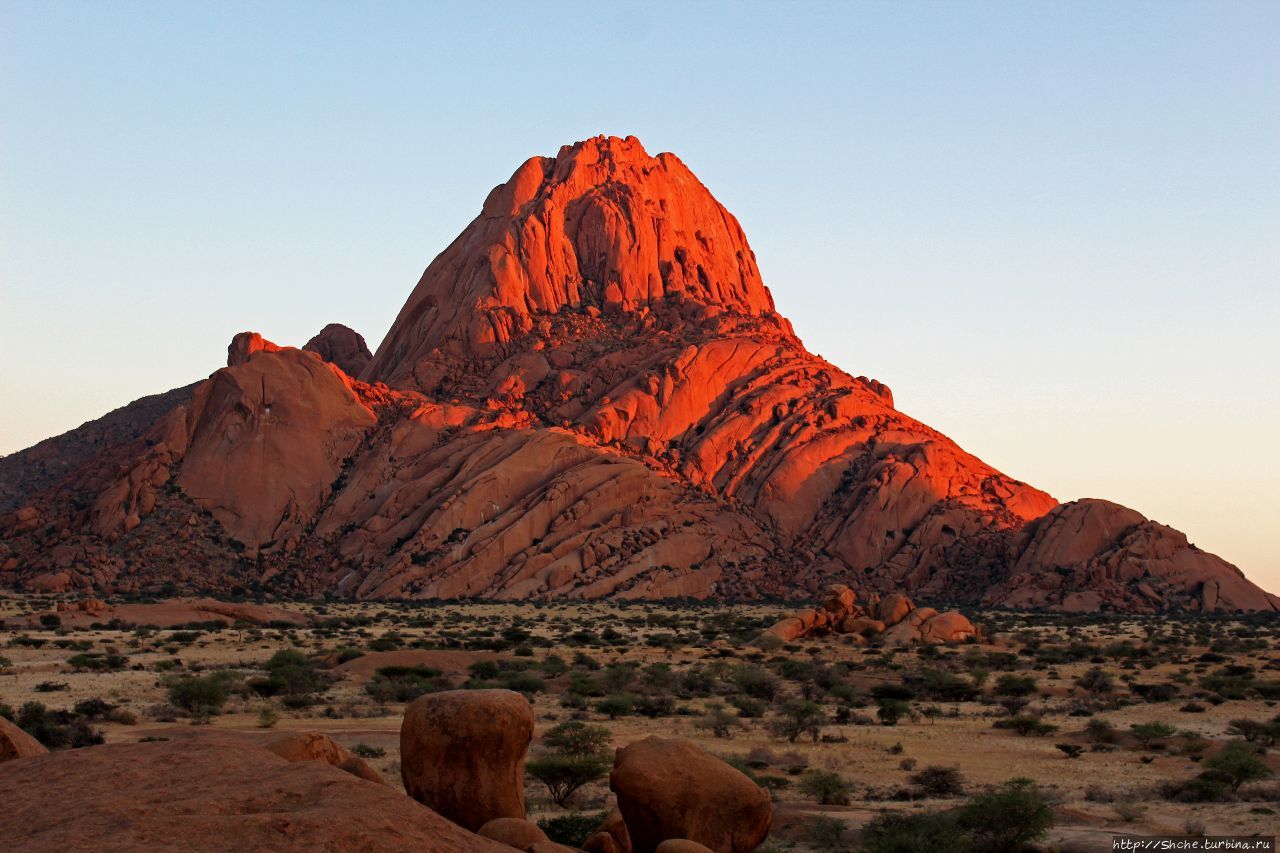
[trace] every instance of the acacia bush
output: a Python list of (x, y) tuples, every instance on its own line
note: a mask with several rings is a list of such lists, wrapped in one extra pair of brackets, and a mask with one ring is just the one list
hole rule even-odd
[(171, 676), (165, 680), (170, 704), (187, 712), (198, 721), (205, 720), (220, 713), (231, 692), (231, 686), (236, 678), (236, 674), (228, 670), (221, 670), (205, 675), (183, 675)]
[(409, 702), (421, 695), (451, 689), (453, 685), (451, 680), (438, 669), (427, 666), (388, 666), (377, 670), (366, 686), (366, 692), (378, 703), (399, 702)]
[(802, 793), (815, 799), (822, 805), (848, 805), (853, 792), (853, 786), (836, 772), (815, 770), (806, 772), (801, 776), (799, 787)]
[(608, 752), (610, 734), (604, 727), (589, 725), (580, 721), (567, 721), (552, 728), (543, 736), (543, 744), (550, 749), (548, 753), (534, 757), (526, 763), (526, 772), (545, 786), (554, 803), (564, 808), (573, 794), (583, 786), (604, 776), (613, 764)]
[(944, 797), (961, 796), (964, 792), (964, 778), (958, 767), (929, 765), (909, 778), (910, 783), (918, 788), (923, 795), (931, 797)]
[(51, 710), (38, 701), (24, 703), (14, 716), (13, 722), (49, 749), (78, 748), (101, 744), (105, 741), (102, 732), (92, 727), (89, 718), (73, 711)]

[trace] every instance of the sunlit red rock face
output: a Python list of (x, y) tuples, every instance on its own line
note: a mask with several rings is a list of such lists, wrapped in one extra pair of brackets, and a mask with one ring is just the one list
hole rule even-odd
[(852, 376), (806, 351), (774, 304), (737, 222), (673, 154), (650, 157), (636, 140), (600, 137), (527, 162), (486, 200), (482, 212), (428, 268), (372, 361), (365, 362), (358, 334), (330, 325), (301, 352), (246, 334), (233, 341), (228, 363), (144, 436), (109, 448), (0, 522), (9, 553), (0, 563), (0, 583), (35, 589), (208, 589), (376, 597), (696, 597), (811, 596), (833, 582), (951, 601), (1092, 609), (1274, 609), (1277, 603), (1228, 564), (1130, 510), (1093, 500), (1066, 505), (985, 465), (936, 431), (895, 410), (890, 390), (876, 380)]

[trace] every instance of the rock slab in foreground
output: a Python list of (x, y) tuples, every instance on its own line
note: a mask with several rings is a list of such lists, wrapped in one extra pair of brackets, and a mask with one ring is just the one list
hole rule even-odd
[(413, 851), (423, 853), (510, 853), (509, 849), (465, 831), (410, 799), (384, 786), (373, 785), (319, 762), (291, 763), (263, 749), (238, 744), (224, 738), (195, 738), (179, 741), (110, 745), (64, 751), (0, 764), (0, 836), (6, 849), (63, 853), (69, 850), (120, 851), (240, 851), (251, 850), (366, 851)]

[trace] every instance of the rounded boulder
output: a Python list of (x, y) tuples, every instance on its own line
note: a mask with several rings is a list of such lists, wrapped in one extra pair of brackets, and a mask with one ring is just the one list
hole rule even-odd
[(518, 692), (503, 690), (458, 690), (427, 694), (416, 699), (407, 707), (401, 728), (401, 774), (407, 794), (457, 824), (474, 832), (496, 818), (524, 819), (524, 761), (533, 733), (533, 714), (529, 702)]
[(773, 815), (769, 795), (736, 769), (687, 740), (650, 737), (617, 750), (609, 785), (615, 794), (635, 853), (653, 853), (664, 840), (688, 839), (719, 853), (750, 853), (767, 837)]
[(534, 822), (522, 819), (504, 817), (490, 820), (479, 829), (477, 834), (519, 850), (526, 851), (535, 845), (549, 840), (544, 831)]

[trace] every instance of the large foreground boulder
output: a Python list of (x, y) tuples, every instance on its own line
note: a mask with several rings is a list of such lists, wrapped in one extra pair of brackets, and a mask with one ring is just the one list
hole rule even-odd
[(24, 730), (0, 716), (0, 763), (43, 754), (49, 752), (46, 748)]
[(765, 840), (771, 824), (772, 810), (769, 795), (742, 773), (687, 740), (650, 737), (618, 749), (610, 780), (635, 853), (653, 853), (664, 840), (686, 839), (703, 845), (718, 853), (749, 853)]
[(533, 734), (533, 714), (529, 702), (520, 694), (509, 690), (456, 690), (423, 695), (407, 707), (401, 729), (401, 770), (406, 792), (418, 801), (473, 832), (496, 818), (524, 818), (524, 759)]
[(63, 751), (0, 764), (0, 848), (27, 851), (225, 851), (264, 850), (347, 851), (413, 851), (423, 853), (510, 853), (509, 849), (465, 831), (389, 787), (370, 784), (320, 762), (291, 763), (270, 752), (229, 738), (213, 736), (151, 743), (116, 744)]

